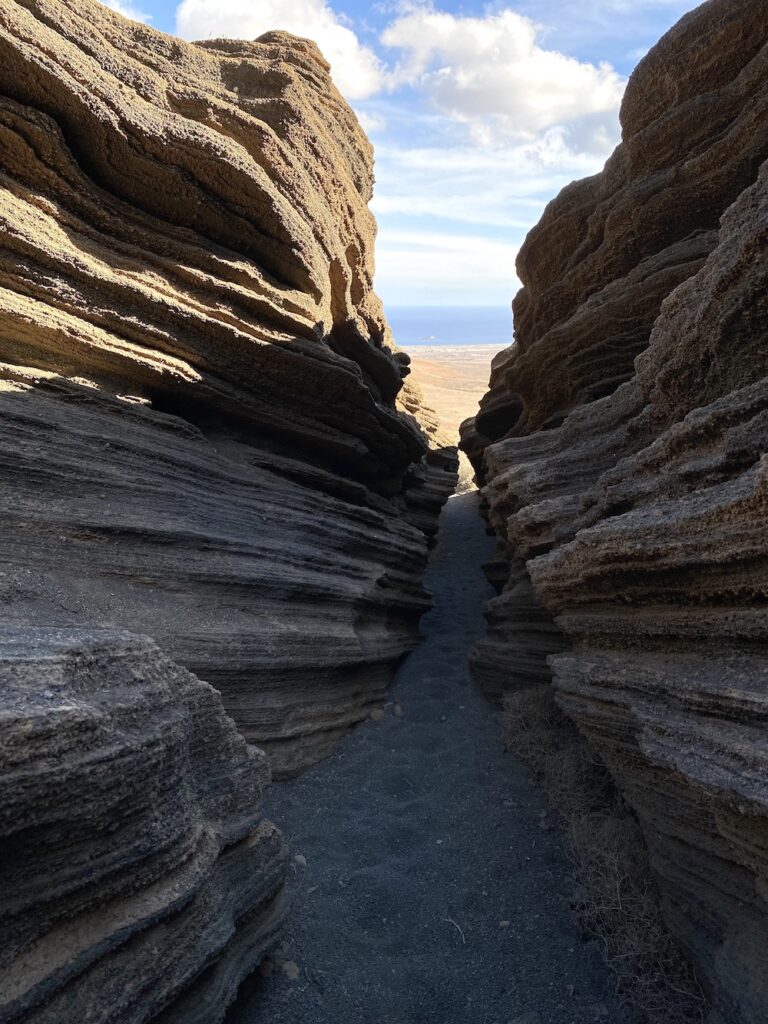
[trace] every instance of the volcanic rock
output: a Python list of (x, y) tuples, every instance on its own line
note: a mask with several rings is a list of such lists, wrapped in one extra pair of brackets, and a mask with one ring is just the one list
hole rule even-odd
[[(526, 287), (516, 300), (516, 345), (498, 359), (485, 409), (465, 431), (484, 489), (489, 516), (511, 564), (510, 582), (489, 608), (490, 635), (475, 651), (476, 674), (491, 693), (539, 682), (549, 670), (558, 700), (608, 767), (643, 828), (671, 929), (696, 962), (713, 1003), (729, 1024), (760, 1024), (768, 1004), (768, 823), (766, 661), (768, 650), (764, 565), (768, 560), (765, 469), (768, 429), (768, 30), (762, 6), (748, 0), (711, 0), (682, 20), (641, 63), (630, 81), (622, 112), (624, 140), (600, 176), (567, 188), (549, 208), (521, 251), (519, 270)], [(496, 412), (514, 405), (518, 416), (502, 423)]]
[(408, 358), (396, 352), (372, 285), (375, 225), (368, 208), (372, 185), (372, 149), (313, 43), (273, 32), (254, 42), (214, 40), (192, 45), (126, 19), (90, 0), (9, 0), (0, 7), (0, 595), (5, 624), (59, 626), (103, 625), (152, 636), (164, 652), (217, 687), (244, 736), (268, 750), (277, 774), (292, 774), (327, 753), (339, 736), (383, 700), (394, 664), (418, 642), (417, 622), (430, 601), (420, 582), (438, 511), (455, 484), (456, 458), (412, 389), (402, 394)]
[(246, 744), (224, 712), (218, 692), (163, 656), (150, 640), (119, 632), (3, 628), (0, 633), (1, 743), (0, 855), (3, 872), (3, 896), (0, 905), (0, 1020), (52, 1024), (81, 1020), (141, 1024), (148, 1020), (208, 1024), (220, 1021), (242, 978), (273, 940), (283, 913), (282, 884), (288, 858), (278, 831), (260, 815), (259, 803), (270, 776), (266, 754)]
[(258, 809), (271, 772), (293, 774), (328, 753), (339, 736), (383, 702), (394, 665), (418, 643), (418, 619), (431, 602), (420, 581), (440, 508), (456, 482), (456, 454), (406, 378), (409, 358), (396, 350), (373, 287), (372, 149), (313, 43), (276, 32), (254, 41), (186, 43), (125, 19), (92, 0), (9, 0), (0, 6), (0, 858), (4, 893), (0, 901), (0, 1020), (28, 1024), (217, 1024), (241, 981), (271, 946), (283, 915), (287, 855), (279, 834)]

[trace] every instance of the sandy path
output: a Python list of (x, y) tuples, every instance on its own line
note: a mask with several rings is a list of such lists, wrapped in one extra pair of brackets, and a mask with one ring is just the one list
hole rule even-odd
[(496, 716), (485, 700), (473, 690), (465, 667), (468, 649), (484, 628), (480, 602), (490, 594), (479, 565), (492, 546), (475, 511), (474, 493), (449, 500), (427, 580), (437, 604), (422, 624), (426, 642), (402, 665), (383, 719), (362, 725), (339, 746), (336, 754), (294, 782), (275, 786), (266, 814), (283, 827), (294, 848), (308, 863), (295, 865), (299, 891), (281, 955), (288, 963), (243, 995), (229, 1017), (230, 1024), (522, 1024), (616, 1024), (626, 1018), (611, 996), (611, 981), (595, 950), (584, 942), (567, 906), (569, 875), (560, 834), (540, 827), (544, 803), (525, 770), (503, 751)]

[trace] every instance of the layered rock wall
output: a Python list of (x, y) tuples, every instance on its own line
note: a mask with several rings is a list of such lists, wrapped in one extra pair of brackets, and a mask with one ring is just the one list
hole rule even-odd
[(768, 904), (768, 825), (765, 579), (765, 453), (768, 446), (768, 29), (762, 5), (748, 0), (710, 0), (675, 27), (642, 62), (630, 81), (622, 112), (623, 142), (600, 176), (569, 187), (551, 204), (521, 252), (519, 271), (525, 286), (516, 301), (516, 344), (496, 360), (491, 389), (475, 422), (465, 425), (465, 442), (482, 479), (489, 514), (511, 568), (509, 582), (489, 608), (490, 632), (474, 653), (476, 675), (490, 693), (530, 685), (551, 676), (560, 703), (605, 761), (640, 821), (663, 892), (666, 920), (697, 962), (712, 1000), (728, 1024), (762, 1022), (768, 1002)]
[(4, 622), (50, 626), (107, 625), (151, 635), (170, 656), (216, 686), (245, 737), (268, 750), (277, 773), (293, 773), (327, 752), (340, 733), (382, 700), (394, 664), (417, 643), (417, 622), (429, 600), (419, 582), (437, 513), (455, 480), (455, 455), (420, 409), (416, 393), (401, 391), (408, 357), (394, 351), (372, 282), (375, 225), (367, 206), (372, 186), (372, 150), (314, 44), (274, 32), (255, 42), (210, 41), (194, 46), (133, 23), (89, 0), (9, 0), (0, 7), (0, 589)]
[(246, 745), (227, 716), (216, 691), (164, 657), (150, 641), (126, 633), (1, 628), (0, 635), (0, 730), (0, 845), (4, 890), (0, 906), (0, 1020), (16, 1024), (60, 1024), (82, 1020), (136, 1024), (151, 1021), (210, 1024), (221, 1020), (240, 980), (272, 942), (283, 913), (282, 885), (287, 857), (280, 835), (260, 814), (259, 803), (270, 776), (266, 754)]
[(96, 1024), (214, 1024), (273, 938), (284, 910), (285, 848), (258, 808), (271, 771), (292, 774), (327, 753), (340, 735), (382, 701), (395, 664), (418, 642), (418, 619), (430, 602), (420, 580), (438, 513), (456, 478), (456, 457), (406, 378), (409, 358), (394, 349), (372, 282), (375, 225), (367, 206), (372, 186), (372, 150), (313, 43), (274, 32), (254, 42), (209, 41), (194, 46), (131, 22), (90, 0), (5, 0), (0, 6), (0, 862), (0, 1021), (34, 1024), (87, 1020)]

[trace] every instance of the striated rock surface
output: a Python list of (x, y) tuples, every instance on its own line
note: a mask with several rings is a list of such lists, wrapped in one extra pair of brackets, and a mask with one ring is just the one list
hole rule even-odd
[(686, 17), (644, 58), (630, 79), (621, 111), (623, 141), (600, 174), (568, 186), (549, 206), (521, 249), (517, 270), (524, 286), (514, 301), (516, 344), (497, 356), (492, 365), (491, 388), (476, 419), (476, 429), (491, 442), (511, 431), (520, 436), (558, 423), (575, 407), (611, 392), (632, 375), (634, 358), (644, 349), (663, 300), (676, 286), (696, 272), (716, 244), (719, 220), (723, 212), (753, 180), (766, 155), (765, 122), (765, 22), (762, 6), (753, 0), (725, 3), (713, 0)]
[(768, 405), (768, 28), (761, 5), (748, 0), (711, 0), (682, 20), (643, 61), (630, 82), (622, 113), (624, 140), (601, 176), (569, 187), (550, 206), (521, 253), (520, 271), (525, 287), (516, 301), (516, 345), (496, 359), (491, 389), (475, 422), (465, 425), (466, 445), (483, 480), (488, 513), (511, 568), (508, 584), (489, 607), (490, 635), (475, 651), (475, 673), (489, 692), (532, 685), (550, 673), (559, 701), (606, 763), (639, 818), (664, 895), (664, 913), (674, 933), (694, 957), (714, 1005), (728, 1024), (761, 1024), (768, 1002), (768, 788), (765, 759), (768, 746), (768, 621), (765, 608)]
[(0, 631), (0, 730), (0, 848), (4, 890), (0, 908), (0, 1021), (51, 1024), (82, 1020), (131, 1024), (152, 1021), (210, 1024), (220, 1021), (241, 979), (273, 940), (283, 911), (280, 891), (288, 860), (279, 832), (259, 814), (259, 802), (270, 777), (266, 755), (246, 744), (224, 712), (218, 692), (163, 656), (151, 641), (126, 633), (4, 628)]
[(4, 892), (0, 902), (0, 1020), (22, 1024), (195, 1024), (217, 1024), (244, 976), (272, 943), (283, 913), (286, 855), (280, 836), (258, 810), (271, 771), (291, 775), (326, 754), (340, 735), (383, 700), (395, 664), (418, 643), (418, 620), (430, 601), (421, 579), (440, 507), (456, 482), (456, 453), (407, 381), (408, 356), (395, 350), (372, 284), (375, 225), (369, 210), (373, 154), (355, 118), (331, 83), (328, 66), (313, 44), (278, 32), (250, 41), (186, 43), (127, 20), (91, 0), (8, 0), (0, 5), (0, 852)]
[(372, 188), (372, 150), (314, 44), (275, 32), (254, 42), (214, 40), (192, 45), (133, 23), (89, 0), (9, 0), (0, 7), (0, 597), (3, 623), (66, 627), (104, 625), (153, 636), (164, 652), (217, 687), (243, 735), (268, 750), (276, 772), (289, 775), (326, 754), (338, 736), (382, 700), (395, 663), (418, 642), (417, 622), (429, 602), (420, 577), (440, 506), (455, 484), (456, 458), (412, 390), (402, 390), (408, 359), (395, 351), (372, 283), (375, 225), (367, 206)]

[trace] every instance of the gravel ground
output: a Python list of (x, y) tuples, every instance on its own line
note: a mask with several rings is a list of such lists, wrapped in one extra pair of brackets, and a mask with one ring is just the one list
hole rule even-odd
[(265, 813), (285, 831), (293, 849), (296, 898), (271, 974), (251, 979), (228, 1016), (228, 1024), (515, 1024), (622, 1024), (629, 1019), (614, 996), (612, 979), (593, 945), (585, 941), (567, 905), (572, 883), (561, 834), (552, 826), (542, 797), (525, 769), (504, 751), (495, 710), (472, 688), (467, 669), (467, 653), (484, 628), (480, 604), (491, 594), (480, 565), (493, 547), (476, 512), (476, 494), (465, 494), (448, 501), (427, 578), (436, 606), (423, 621), (424, 645), (403, 663), (382, 717), (358, 727), (329, 758), (296, 781), (274, 785)]

